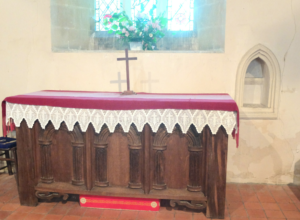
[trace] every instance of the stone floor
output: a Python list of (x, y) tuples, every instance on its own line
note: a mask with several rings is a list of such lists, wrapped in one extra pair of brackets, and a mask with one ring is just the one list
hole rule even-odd
[[(87, 208), (81, 208), (76, 197), (65, 203), (59, 200), (50, 202), (42, 202), (36, 207), (32, 207), (20, 206), (15, 178), (6, 174), (0, 174), (0, 219), (13, 220), (36, 220), (40, 219), (49, 220), (105, 220), (103, 219), (134, 220), (145, 219), (149, 220), (160, 219), (167, 220), (171, 219), (182, 220), (201, 220), (206, 219), (204, 212), (195, 212), (183, 208), (179, 209), (173, 209), (167, 205), (163, 205), (159, 212), (135, 211), (127, 211)], [(226, 213), (226, 220), (300, 220), (300, 187), (292, 186), (280, 186), (257, 184), (227, 184)]]

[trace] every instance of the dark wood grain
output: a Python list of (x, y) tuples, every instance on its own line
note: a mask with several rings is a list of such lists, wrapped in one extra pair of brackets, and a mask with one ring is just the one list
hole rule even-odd
[(224, 128), (222, 126), (218, 131), (216, 135), (212, 135), (210, 131), (206, 131), (207, 139), (206, 145), (207, 151), (207, 166), (208, 170), (207, 185), (207, 199), (208, 197), (206, 216), (210, 218), (224, 218), (225, 214), (226, 175), (227, 156), (228, 140), (228, 136)]
[(107, 157), (107, 168), (108, 180), (111, 186), (120, 186), (127, 187), (129, 182), (129, 166), (130, 162), (129, 161), (129, 154), (128, 141), (127, 137), (120, 126), (118, 126), (113, 134), (108, 138)]
[(101, 129), (100, 134), (96, 134), (93, 127), (89, 126), (86, 132), (82, 132), (78, 124), (74, 125), (74, 130), (70, 132), (65, 123), (61, 124), (59, 130), (55, 130), (51, 122), (43, 130), (37, 121), (32, 129), (28, 128), (26, 122), (22, 122), (17, 131), (19, 187), (21, 205), (37, 205), (36, 191), (47, 194), (56, 193), (55, 195), (78, 194), (98, 195), (141, 198), (151, 198), (176, 200), (178, 205), (186, 203), (182, 200), (187, 200), (196, 206), (207, 203), (207, 217), (214, 218), (223, 218), (225, 210), (226, 175), (228, 134), (221, 127), (216, 135), (212, 135), (207, 125), (199, 135), (193, 126), (184, 135), (176, 125), (172, 134), (168, 134), (164, 125), (161, 125), (156, 133), (152, 132), (150, 126), (146, 124), (141, 134), (133, 124), (130, 128), (130, 132), (125, 133), (119, 124), (111, 134), (106, 126)]
[(32, 130), (35, 134), (39, 136), (39, 142), (38, 140), (39, 147), (40, 157), (37, 157), (40, 165), (39, 171), (40, 169), (40, 177), (42, 182), (47, 183), (51, 183), (54, 181), (52, 167), (52, 153), (51, 153), (53, 146), (52, 148), (52, 143), (51, 139), (55, 131), (54, 127), (52, 124), (48, 124), (48, 125), (43, 131), (39, 125), (38, 129), (34, 129)]
[(207, 148), (209, 143), (208, 140), (210, 140), (210, 133), (209, 135), (210, 130), (208, 126), (205, 126), (202, 131), (201, 135), (202, 141), (203, 150), (202, 159), (202, 167), (201, 167), (203, 179), (202, 177), (202, 190), (205, 195), (207, 195), (207, 188), (208, 172), (207, 155)]
[(51, 156), (52, 162), (52, 167), (54, 179), (54, 181), (59, 182), (72, 182), (73, 172), (73, 156), (72, 139), (67, 129), (64, 129), (64, 125), (62, 125), (61, 129), (55, 132), (51, 139), (52, 141), (52, 158)]
[(188, 149), (190, 153), (189, 160), (189, 183), (187, 187), (188, 190), (193, 192), (202, 191), (201, 180), (203, 179), (202, 172), (202, 165), (201, 167), (203, 148), (201, 142), (200, 136), (196, 131), (195, 127), (190, 127), (186, 135), (188, 142)]
[(94, 181), (96, 186), (105, 187), (109, 186), (109, 183), (107, 179), (107, 156), (108, 138), (110, 134), (109, 130), (108, 130), (107, 126), (104, 126), (101, 130), (99, 134), (94, 134), (94, 146), (93, 151), (92, 151), (94, 156), (92, 156), (92, 166), (94, 171), (93, 180)]
[(129, 188), (136, 189), (142, 188), (141, 177), (141, 155), (141, 150), (137, 149), (130, 149), (130, 177)]
[(83, 164), (84, 152), (84, 145), (82, 144), (77, 143), (73, 143), (73, 176), (72, 183), (75, 185), (83, 185), (84, 183), (84, 168)]
[(150, 150), (150, 146), (152, 138), (151, 139), (152, 133), (150, 126), (147, 123), (144, 127), (143, 132), (143, 136), (142, 138), (144, 147), (143, 156), (143, 172), (142, 174), (143, 178), (144, 192), (145, 194), (149, 194), (151, 187), (151, 173), (154, 171), (151, 169), (150, 162), (151, 153)]
[(153, 161), (154, 171), (153, 176), (154, 174), (153, 183), (153, 189), (162, 190), (167, 188), (166, 184), (164, 180), (165, 172), (166, 161), (165, 157), (164, 152), (167, 148), (167, 143), (169, 136), (165, 127), (165, 126), (162, 125), (155, 134), (153, 143), (152, 147), (153, 157), (152, 155)]
[(92, 173), (92, 152), (94, 136), (94, 129), (92, 125), (90, 124), (88, 127), (88, 128), (84, 135), (85, 151), (85, 159), (84, 168), (86, 176), (85, 177), (85, 182), (88, 190), (91, 190), (93, 186)]
[(91, 195), (114, 196), (122, 197), (141, 198), (146, 198), (169, 199), (193, 200), (206, 201), (206, 198), (202, 192), (190, 192), (185, 189), (177, 189), (155, 190), (151, 190), (149, 194), (144, 194), (143, 189), (131, 189), (127, 187), (116, 186), (104, 187), (95, 187), (91, 190), (87, 190), (85, 186), (76, 186), (69, 183), (57, 182), (53, 182), (55, 183), (49, 184), (40, 183), (34, 188), (38, 191), (45, 191), (62, 193), (75, 194)]
[(45, 183), (52, 183), (53, 181), (53, 176), (51, 160), (51, 148), (52, 142), (50, 141), (40, 141), (41, 163), (41, 181)]
[(189, 157), (188, 144), (187, 140), (180, 130), (179, 128), (175, 128), (173, 132), (169, 137), (167, 143), (167, 148), (164, 153), (165, 155), (165, 175), (164, 179), (166, 184), (168, 188), (177, 189), (186, 189), (189, 179)]
[(72, 163), (73, 169), (73, 174), (72, 183), (75, 185), (83, 185), (84, 183), (84, 175), (85, 177), (84, 169), (84, 165), (85, 147), (84, 142), (83, 135), (78, 124), (77, 123), (74, 127), (73, 131), (69, 133), (72, 139), (73, 157), (73, 165)]
[(142, 153), (142, 149), (141, 136), (137, 130), (135, 126), (131, 125), (130, 129), (127, 135), (128, 140), (128, 144), (130, 151), (130, 175), (129, 188), (136, 189), (142, 188), (142, 183), (141, 179), (142, 175), (142, 157), (143, 157)]
[(19, 185), (18, 189), (20, 201), (20, 205), (35, 206), (38, 204), (38, 200), (35, 195), (35, 187), (37, 183), (35, 176), (35, 154), (34, 133), (32, 129), (28, 129), (26, 122), (23, 120), (19, 128), (16, 128), (17, 142), (18, 168), (18, 173)]

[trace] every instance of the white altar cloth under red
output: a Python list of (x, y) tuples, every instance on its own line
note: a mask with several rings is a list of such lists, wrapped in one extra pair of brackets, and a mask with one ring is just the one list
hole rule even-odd
[(232, 134), (236, 139), (238, 147), (239, 121), (239, 111), (236, 102), (227, 94), (168, 94), (138, 93), (135, 95), (122, 95), (121, 93), (109, 92), (87, 92), (65, 91), (41, 91), (9, 97), (2, 102), (3, 132), (6, 136), (6, 123), (8, 119), (12, 118), (18, 128), (23, 118), (27, 123), (27, 125), (31, 128), (37, 119), (44, 129), (50, 120), (57, 130), (62, 122), (65, 122), (69, 130), (72, 130), (74, 125), (78, 122), (83, 132), (85, 131), (90, 123), (94, 126), (96, 132), (100, 132), (102, 126), (106, 124), (112, 133), (116, 125), (120, 123), (125, 132), (128, 131), (131, 124), (135, 124), (139, 132), (147, 122), (155, 133), (162, 122), (166, 127), (168, 132), (172, 132), (172, 130), (177, 123), (185, 134), (191, 125), (194, 125), (199, 133), (207, 124), (214, 135), (222, 125), (228, 134)]

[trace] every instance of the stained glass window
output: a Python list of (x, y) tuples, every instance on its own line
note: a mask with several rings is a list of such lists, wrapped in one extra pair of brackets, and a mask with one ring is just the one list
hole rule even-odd
[[(142, 12), (146, 14), (149, 14), (150, 10), (154, 7), (152, 6), (156, 6), (156, 4), (157, 0), (131, 0), (131, 16), (134, 21), (137, 15), (137, 14)], [(153, 11), (153, 16), (156, 17), (156, 7)]]
[(194, 22), (194, 0), (168, 0), (168, 30), (173, 31), (191, 31), (193, 30)]
[(111, 15), (116, 12), (119, 12), (121, 9), (122, 5), (120, 0), (95, 0), (95, 17), (96, 25), (95, 30), (98, 31), (105, 31), (103, 24), (102, 24), (104, 16), (105, 17), (107, 17)]

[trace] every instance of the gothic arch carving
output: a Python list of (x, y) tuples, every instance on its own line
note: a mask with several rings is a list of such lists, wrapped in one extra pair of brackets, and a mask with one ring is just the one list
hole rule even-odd
[(107, 156), (108, 138), (110, 134), (110, 132), (107, 126), (105, 125), (104, 125), (101, 130), (99, 134), (95, 134), (94, 139), (94, 148), (95, 154), (94, 152), (95, 166), (95, 185), (101, 187), (105, 187), (109, 186), (109, 183), (107, 179)]
[(128, 186), (129, 188), (138, 189), (142, 188), (142, 180), (141, 182), (142, 174), (142, 160), (143, 156), (142, 149), (141, 136), (137, 129), (135, 125), (131, 125), (128, 133), (127, 134), (128, 143), (129, 147), (130, 155), (130, 181)]
[[(279, 97), (281, 80), (280, 67), (276, 57), (270, 49), (261, 44), (258, 44), (249, 50), (242, 58), (237, 71), (235, 99), (240, 109), (240, 118), (252, 119), (272, 119), (277, 118)], [(259, 107), (243, 106), (244, 104), (243, 100), (244, 94), (244, 89), (246, 72), (249, 65), (254, 59), (260, 59), (266, 66), (268, 70), (268, 81), (267, 103), (266, 107)]]
[(201, 142), (200, 135), (196, 130), (194, 126), (191, 126), (188, 131), (186, 135), (187, 141), (188, 139), (189, 160), (189, 183), (187, 186), (188, 191), (197, 192), (202, 191), (201, 182), (202, 178), (200, 177), (202, 176), (201, 172), (203, 168), (201, 165), (203, 161), (203, 148)]
[[(82, 133), (79, 125), (77, 123), (74, 127), (73, 131), (70, 133), (72, 140), (73, 143), (82, 143), (84, 142)], [(67, 126), (66, 127), (65, 123), (62, 124), (65, 126), (63, 126), (66, 131), (68, 131)]]
[[(60, 127), (59, 130), (65, 131), (70, 134), (72, 143), (83, 143), (83, 136), (80, 128), (78, 124), (75, 125), (73, 131), (70, 132), (67, 127), (65, 123), (63, 122)], [(50, 141), (57, 130), (56, 131), (52, 123), (53, 122), (49, 122), (45, 129), (41, 129), (41, 131), (39, 134), (39, 141)]]
[(54, 135), (55, 131), (55, 129), (52, 123), (50, 121), (45, 128), (45, 129), (40, 128), (39, 137), (39, 141), (45, 141), (50, 142), (53, 135)]
[(129, 131), (127, 135), (128, 140), (128, 144), (131, 146), (141, 146), (141, 138), (139, 133), (134, 125), (131, 125)]
[[(75, 125), (73, 131), (69, 131), (64, 121), (60, 126), (59, 131), (65, 131), (70, 135), (72, 144), (73, 152), (73, 172), (72, 183), (75, 185), (84, 185), (84, 173), (82, 163), (83, 165), (84, 145), (83, 136), (78, 124)], [(51, 159), (52, 142), (51, 140), (54, 134), (57, 132), (51, 122), (49, 122), (45, 129), (41, 129), (39, 133), (39, 143), (41, 150), (41, 181), (45, 183), (51, 183), (54, 181), (53, 177)]]
[(167, 142), (169, 135), (164, 125), (162, 124), (159, 128), (154, 138), (153, 145), (153, 149), (164, 148), (166, 149), (167, 143)]
[(154, 137), (153, 146), (152, 145), (152, 150), (154, 150), (154, 172), (153, 185), (153, 189), (159, 190), (163, 190), (167, 187), (165, 181), (164, 183), (165, 169), (165, 157), (164, 152), (167, 148), (167, 143), (169, 136), (165, 126), (162, 123), (159, 128)]
[(202, 148), (202, 144), (201, 144), (199, 132), (198, 134), (196, 130), (193, 126), (191, 126), (186, 134), (186, 137), (188, 141), (188, 144), (189, 148)]
[(95, 134), (95, 136), (94, 143), (96, 144), (103, 145), (107, 145), (108, 143), (108, 138), (110, 134), (110, 132), (107, 126), (105, 126), (107, 125), (103, 126), (99, 134)]

